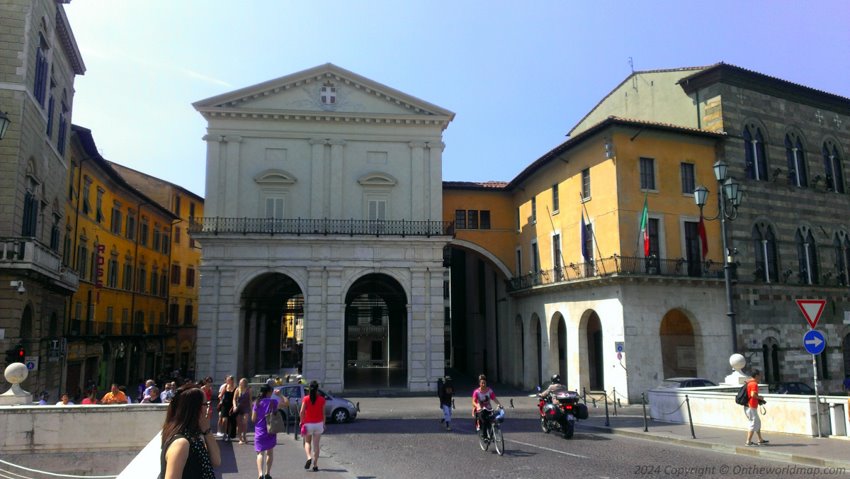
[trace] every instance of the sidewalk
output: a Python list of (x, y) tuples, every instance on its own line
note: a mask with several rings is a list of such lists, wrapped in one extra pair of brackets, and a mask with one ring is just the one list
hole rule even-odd
[(675, 424), (649, 420), (645, 431), (644, 421), (641, 406), (629, 406), (618, 410), (618, 416), (613, 416), (609, 409), (609, 426), (604, 425), (606, 421), (604, 409), (591, 409), (589, 419), (579, 422), (580, 429), (589, 429), (599, 433), (621, 435), (641, 439), (706, 449), (727, 453), (819, 467), (842, 467), (850, 471), (850, 442), (847, 438), (837, 437), (820, 438), (803, 435), (796, 435), (764, 432), (763, 436), (770, 444), (762, 446), (745, 446), (745, 422), (742, 414), (742, 425), (740, 429), (732, 429), (694, 426), (694, 439), (689, 424)]
[[(354, 479), (356, 476), (335, 463), (333, 458), (321, 453), (318, 472), (307, 471), (303, 469), (306, 458), (301, 438), (295, 440), (292, 434), (287, 435), (279, 434), (277, 444), (274, 450), (274, 458), (272, 467), (269, 473), (273, 479), (305, 476), (317, 479), (328, 477)], [(249, 445), (239, 445), (235, 442), (226, 442), (219, 441), (222, 457), (222, 465), (216, 469), (222, 479), (249, 479), (257, 477), (256, 454), (253, 443), (253, 435), (249, 433)]]

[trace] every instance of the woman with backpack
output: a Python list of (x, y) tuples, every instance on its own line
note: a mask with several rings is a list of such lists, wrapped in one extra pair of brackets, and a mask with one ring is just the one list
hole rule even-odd
[(279, 414), (278, 410), (288, 406), (288, 400), (277, 391), (276, 394), (280, 399), (272, 397), (272, 387), (265, 383), (261, 388), (253, 407), (251, 420), (255, 425), (255, 435), (254, 442), (257, 455), (257, 463), (259, 479), (270, 479), (268, 472), (271, 469), (273, 461), (273, 451), (276, 444), (276, 434), (267, 432), (267, 416), (270, 414)]
[(304, 439), (304, 446), (307, 459), (304, 468), (308, 469), (312, 466), (313, 472), (318, 471), (318, 461), (320, 450), (320, 439), (325, 427), (325, 398), (320, 394), (318, 394), (318, 383), (314, 379), (309, 386), (309, 396), (302, 402), (300, 411), (301, 427), (301, 432)]

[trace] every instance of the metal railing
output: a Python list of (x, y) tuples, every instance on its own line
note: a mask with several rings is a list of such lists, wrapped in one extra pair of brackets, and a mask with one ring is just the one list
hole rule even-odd
[(34, 238), (6, 237), (0, 239), (0, 267), (14, 269), (31, 269), (50, 278), (55, 282), (68, 289), (76, 291), (79, 286), (79, 279), (76, 271), (63, 265), (59, 254)]
[(342, 235), (405, 236), (452, 236), (454, 232), (453, 222), (439, 221), (380, 220), (330, 219), (312, 219), (304, 218), (286, 219), (264, 218), (238, 218), (209, 217), (205, 218), (192, 218), (189, 229), (190, 233), (198, 235), (239, 234), (298, 235)]
[(571, 263), (561, 267), (534, 272), (508, 280), (508, 291), (516, 291), (531, 288), (537, 286), (549, 285), (587, 279), (616, 276), (652, 276), (675, 277), (710, 278), (718, 279), (723, 277), (723, 265), (712, 261), (700, 262), (689, 262), (683, 258), (675, 259), (662, 259), (655, 257), (629, 257), (615, 255), (605, 258), (601, 258), (591, 262)]

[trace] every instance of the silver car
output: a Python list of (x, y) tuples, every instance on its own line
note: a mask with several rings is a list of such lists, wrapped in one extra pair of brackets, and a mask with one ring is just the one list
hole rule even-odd
[[(318, 393), (325, 398), (325, 415), (327, 419), (337, 423), (342, 423), (352, 421), (356, 418), (358, 411), (356, 405), (350, 401), (341, 397), (336, 397), (319, 389)], [(275, 391), (280, 391), (283, 396), (288, 398), (290, 403), (289, 413), (296, 416), (299, 414), (301, 403), (304, 397), (309, 395), (309, 390), (302, 384), (289, 384), (281, 386), (275, 387)]]

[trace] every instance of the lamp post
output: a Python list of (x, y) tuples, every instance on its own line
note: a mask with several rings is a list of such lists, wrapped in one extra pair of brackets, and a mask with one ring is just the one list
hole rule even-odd
[[(719, 208), (717, 216), (704, 219), (709, 221), (719, 219), (721, 223), (721, 231), (722, 241), (724, 278), (728, 318), (730, 322), (732, 341), (732, 354), (737, 352), (736, 314), (734, 310), (731, 280), (731, 272), (732, 252), (728, 246), (726, 220), (733, 221), (737, 216), (737, 209), (741, 203), (744, 192), (739, 188), (739, 184), (727, 175), (728, 171), (728, 165), (720, 159), (713, 166), (714, 172), (718, 185), (718, 204)], [(705, 186), (698, 186), (694, 192), (695, 201), (700, 210), (701, 217), (703, 217), (703, 211), (709, 191)]]
[(7, 129), (11, 122), (8, 117), (7, 113), (0, 111), (0, 141), (4, 138)]

